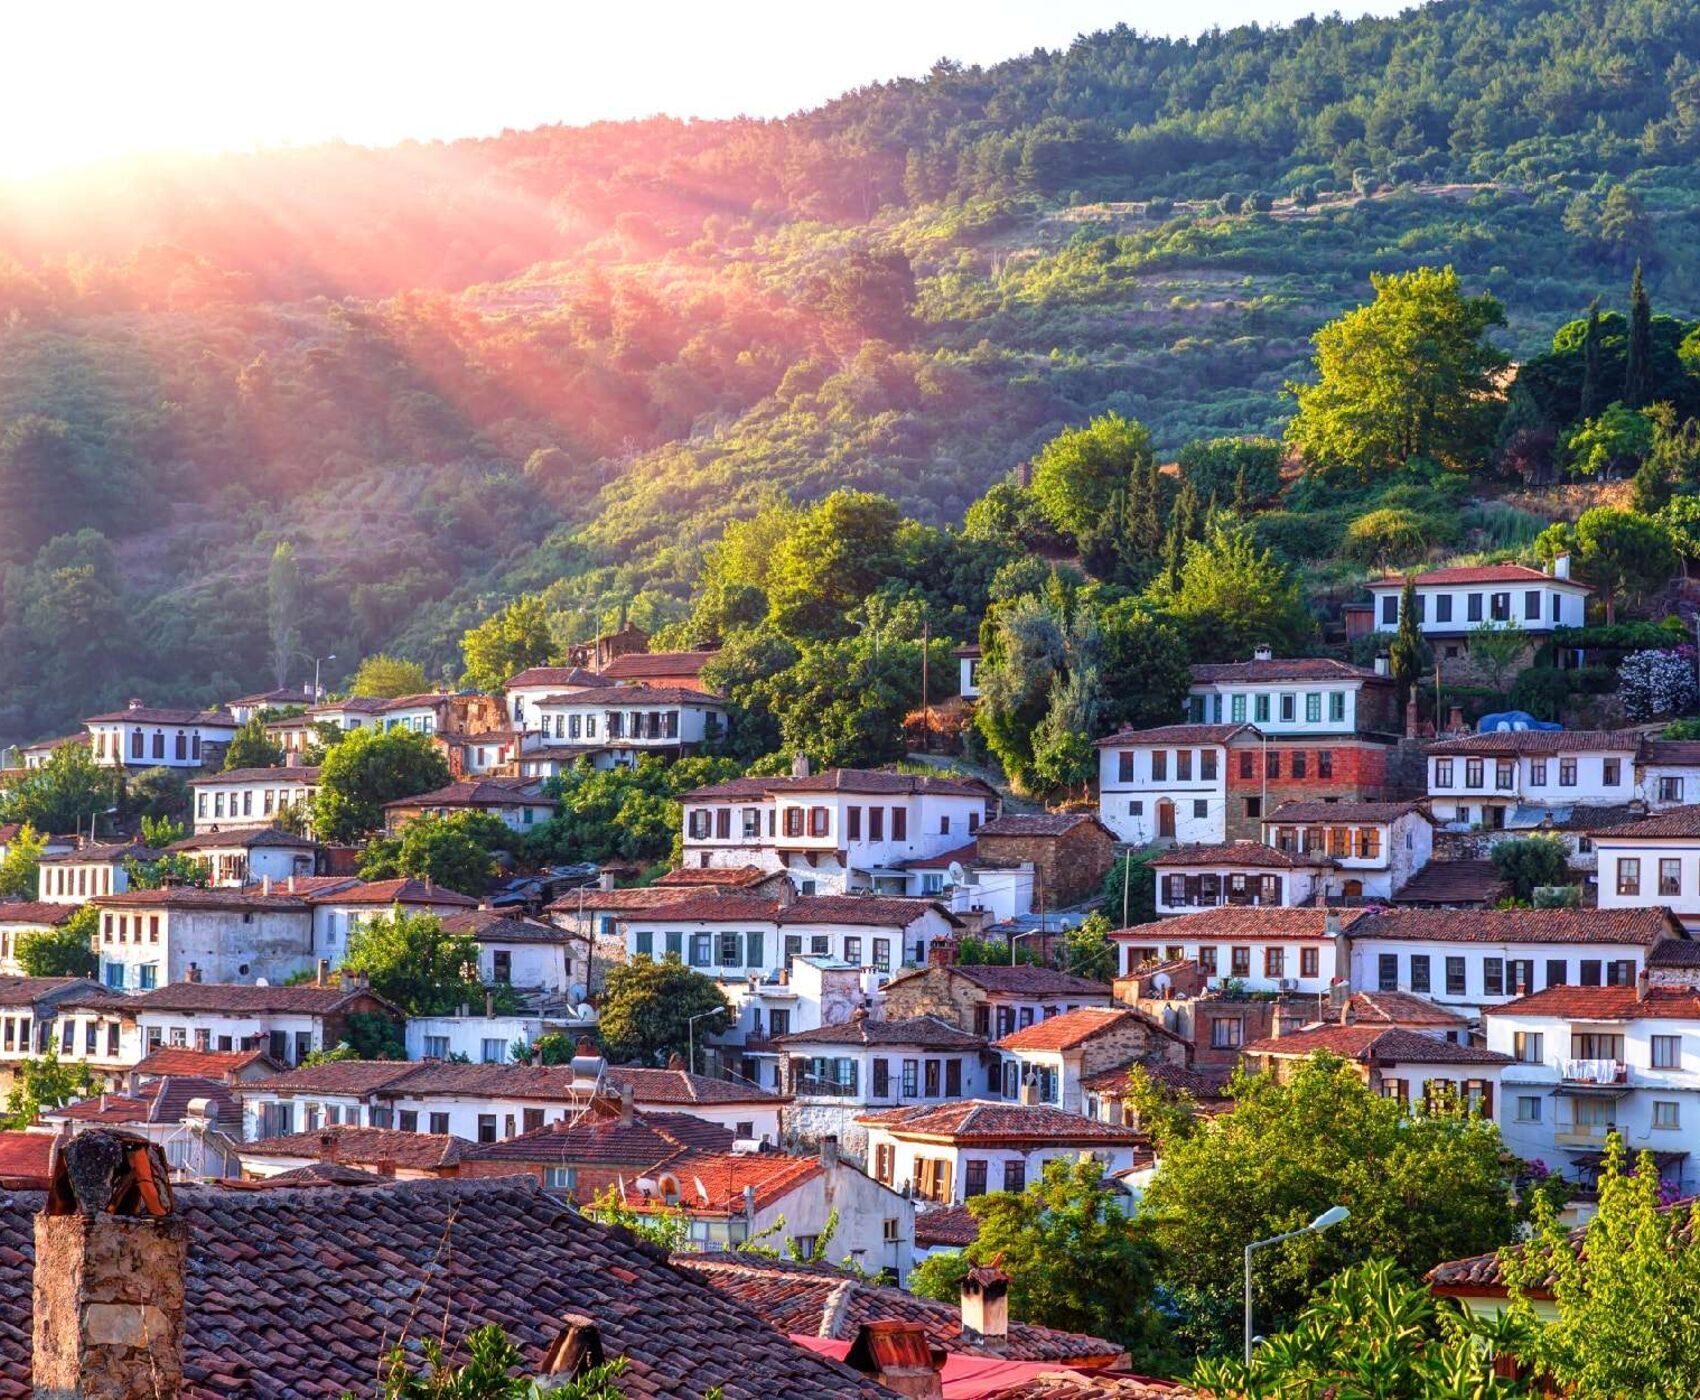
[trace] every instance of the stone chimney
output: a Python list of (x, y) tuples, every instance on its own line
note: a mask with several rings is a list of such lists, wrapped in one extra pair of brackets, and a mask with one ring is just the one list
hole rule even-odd
[(185, 971), (184, 978), (185, 983), (198, 984), (202, 982), (202, 973), (197, 964), (191, 963)]
[(184, 1289), (188, 1226), (175, 1212), (163, 1149), (132, 1133), (93, 1129), (55, 1146), (47, 1201), (35, 1220), (35, 1259), (33, 1293), (33, 1384), (37, 1397), (90, 1397), (94, 1400), (171, 1400), (182, 1392)]
[(494, 1014), (494, 996), (493, 989), (485, 989), (484, 1012), (485, 1019), (493, 1018)]
[(615, 887), (615, 875), (613, 871), (604, 870), (599, 872), (597, 888), (603, 892), (611, 892)]
[(839, 1162), (839, 1141), (836, 1135), (829, 1135), (821, 1137), (819, 1148), (819, 1159), (822, 1167), (829, 1170), (837, 1168)]
[(321, 958), (317, 960), (316, 969), (315, 984), (320, 987), (328, 985), (329, 969), (329, 959)]
[(1637, 1001), (1646, 1001), (1650, 988), (1650, 975), (1647, 969), (1642, 968), (1637, 975), (1636, 986)]
[(633, 1088), (629, 1083), (619, 1086), (619, 1122), (622, 1127), (630, 1127), (634, 1121), (634, 1105), (635, 1097)]
[(145, 703), (141, 698), (131, 697), (127, 702), (127, 711), (137, 711), (145, 708)]
[(1447, 721), (1447, 728), (1449, 732), (1463, 732), (1466, 727), (1461, 706), (1454, 701), (1449, 707)]
[(1377, 654), (1374, 659), (1373, 668), (1377, 676), (1386, 677), (1390, 676), (1390, 659), (1387, 653), (1383, 652)]
[(943, 1392), (940, 1374), (944, 1360), (942, 1348), (935, 1350), (929, 1342), (923, 1324), (909, 1321), (882, 1320), (862, 1324), (844, 1361), (847, 1366), (869, 1377), (888, 1390), (912, 1400), (941, 1400)]
[(1553, 560), (1551, 566), (1551, 573), (1554, 578), (1567, 580), (1571, 578), (1571, 558), (1567, 552), (1556, 556)]
[(1007, 1338), (1009, 1276), (996, 1266), (970, 1268), (964, 1278), (961, 1297), (962, 1328), (965, 1333), (972, 1333), (983, 1339), (1000, 1342)]
[(1273, 649), (1268, 643), (1260, 643), (1254, 648), (1253, 661), (1266, 662), (1273, 660)]
[(954, 937), (946, 935), (933, 938), (928, 947), (927, 962), (930, 967), (947, 967), (957, 964), (959, 949), (959, 941)]
[(328, 1130), (320, 1132), (318, 1140), (318, 1160), (326, 1162), (333, 1162), (337, 1161), (336, 1152), (336, 1134)]
[(792, 766), (792, 777), (797, 778), (808, 778), (811, 773), (810, 761), (807, 754), (799, 752), (793, 755)]

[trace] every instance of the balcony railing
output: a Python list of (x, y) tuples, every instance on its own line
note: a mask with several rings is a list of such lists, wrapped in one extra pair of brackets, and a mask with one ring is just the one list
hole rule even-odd
[(857, 1084), (825, 1079), (818, 1079), (811, 1076), (799, 1076), (794, 1080), (793, 1091), (795, 1095), (806, 1097), (855, 1098), (859, 1092)]
[(1615, 1085), (1627, 1083), (1627, 1065), (1622, 1061), (1607, 1059), (1567, 1059), (1562, 1062), (1562, 1077), (1567, 1082), (1580, 1084)]
[(1554, 1141), (1559, 1146), (1573, 1148), (1593, 1148), (1605, 1146), (1609, 1134), (1616, 1131), (1616, 1124), (1585, 1125), (1561, 1124), (1554, 1129)]

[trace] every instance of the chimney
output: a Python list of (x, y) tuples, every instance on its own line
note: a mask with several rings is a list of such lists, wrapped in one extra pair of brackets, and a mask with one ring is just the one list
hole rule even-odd
[(37, 1397), (97, 1397), (101, 1400), (166, 1400), (181, 1393), (187, 1223), (175, 1213), (163, 1149), (132, 1133), (92, 1129), (54, 1147), (47, 1200), (36, 1218), (33, 1299), (33, 1385)]
[(612, 891), (615, 887), (615, 877), (614, 872), (605, 870), (598, 873), (598, 890), (605, 892)]
[(268, 874), (262, 877), (262, 895), (269, 897), (272, 893), (272, 877)]
[(1273, 660), (1273, 649), (1268, 643), (1260, 643), (1254, 648), (1253, 661), (1266, 662)]
[(197, 963), (191, 963), (185, 971), (184, 978), (185, 983), (198, 984), (202, 982), (202, 973)]
[(1571, 561), (1569, 553), (1564, 553), (1555, 557), (1551, 565), (1551, 573), (1554, 578), (1568, 580), (1571, 576)]
[(1644, 968), (1638, 972), (1636, 983), (1636, 993), (1638, 1001), (1646, 1001), (1650, 988), (1650, 976), (1648, 970)]
[(822, 1136), (820, 1141), (819, 1158), (822, 1167), (829, 1170), (837, 1168), (839, 1162), (839, 1141), (836, 1135), (829, 1135)]
[(137, 711), (145, 708), (145, 704), (143, 700), (139, 698), (133, 697), (127, 701), (127, 711)]
[(484, 1015), (486, 1019), (494, 1017), (494, 999), (493, 990), (486, 989), (485, 994), (484, 1011)]
[(1449, 732), (1460, 732), (1466, 728), (1461, 705), (1455, 702), (1449, 706), (1447, 726)]
[(630, 1127), (634, 1120), (634, 1089), (630, 1083), (620, 1085), (619, 1092), (619, 1122), (622, 1127)]
[(318, 1160), (328, 1162), (336, 1162), (336, 1135), (329, 1131), (324, 1131), (319, 1134), (318, 1145)]
[(589, 1371), (604, 1365), (606, 1358), (598, 1327), (590, 1317), (581, 1314), (567, 1313), (562, 1315), (563, 1328), (545, 1354), (542, 1371), (548, 1375), (579, 1379)]
[(296, 876), (292, 872), (287, 878), (286, 887), (286, 891), (291, 894), (296, 893)]
[(370, 1163), (370, 1169), (377, 1175), (393, 1180), (397, 1174), (397, 1161), (392, 1158), (380, 1158)]
[(1010, 1279), (1000, 1268), (980, 1266), (970, 1269), (964, 1278), (961, 1297), (962, 1329), (984, 1339), (1001, 1342), (1007, 1337), (1008, 1319), (1007, 1295)]
[(933, 939), (928, 947), (927, 960), (929, 966), (940, 967), (954, 966), (958, 961), (959, 944), (957, 939), (951, 936), (941, 936)]
[(1390, 659), (1388, 653), (1382, 652), (1376, 655), (1374, 659), (1374, 671), (1377, 676), (1385, 677), (1390, 676)]
[(869, 1377), (888, 1390), (912, 1400), (941, 1400), (943, 1393), (940, 1371), (944, 1361), (942, 1348), (936, 1352), (929, 1342), (923, 1323), (908, 1321), (883, 1320), (862, 1324), (845, 1359), (846, 1366)]
[(793, 755), (792, 766), (792, 777), (797, 778), (808, 778), (810, 774), (810, 761), (807, 754), (799, 752)]
[(329, 960), (324, 958), (317, 959), (315, 984), (320, 987), (326, 986), (328, 982), (329, 966)]
[(1019, 1089), (1019, 1102), (1024, 1106), (1036, 1106), (1038, 1102), (1037, 1085), (1030, 1078), (1023, 1076)]
[(669, 1056), (666, 1067), (669, 1071), (684, 1072), (686, 1068), (684, 1057), (673, 1051)]

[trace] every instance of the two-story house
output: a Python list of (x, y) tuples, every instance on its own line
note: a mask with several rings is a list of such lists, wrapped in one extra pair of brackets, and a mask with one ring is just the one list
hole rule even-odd
[(143, 991), (196, 978), (211, 983), (278, 983), (313, 969), (312, 911), (305, 899), (297, 895), (176, 886), (97, 896), (89, 901), (100, 910), (99, 955), (101, 983), (116, 991)]
[(224, 831), (209, 829), (168, 845), (165, 852), (190, 858), (207, 868), (213, 886), (237, 888), (270, 880), (280, 885), (290, 878), (316, 874), (319, 848), (315, 841), (271, 826), (248, 826)]
[(1021, 1102), (1024, 1089), (1031, 1089), (1034, 1101), (1077, 1113), (1085, 1112), (1085, 1080), (1116, 1067), (1128, 1072), (1135, 1064), (1170, 1065), (1185, 1068), (1189, 1059), (1187, 1041), (1154, 1019), (1127, 1006), (1080, 1008), (1039, 1022), (1001, 1038), (993, 1045), (1000, 1058), (995, 1090), (1008, 1100)]
[(1192, 664), (1186, 718), (1191, 724), (1251, 724), (1272, 742), (1334, 740), (1370, 733), (1394, 739), (1403, 731), (1397, 708), (1397, 689), (1384, 665), (1371, 670), (1328, 657), (1275, 658), (1269, 646), (1259, 646), (1250, 661)]
[(221, 1052), (260, 1049), (281, 1066), (300, 1066), (312, 1053), (332, 1050), (349, 1039), (349, 1018), (356, 1015), (379, 1016), (391, 1022), (398, 1031), (406, 1019), (402, 1011), (361, 984), (237, 985), (179, 981), (129, 998), (125, 1010), (133, 1016), (144, 1056), (163, 1048)]
[(312, 706), (319, 698), (310, 684), (299, 687), (283, 687), (247, 695), (225, 702), (223, 707), (239, 725), (245, 724), (256, 715), (269, 711)]
[(905, 972), (888, 982), (883, 989), (883, 1012), (886, 1019), (899, 1020), (931, 1015), (946, 1020), (962, 1030), (987, 1039), (999, 1039), (1036, 1022), (1085, 1006), (1110, 1006), (1113, 1001), (1110, 986), (1049, 968), (1026, 964), (956, 964), (953, 941), (939, 939), (929, 951), (929, 965)]
[(1598, 869), (1597, 905), (1602, 909), (1628, 909), (1658, 906), (1675, 915), (1690, 933), (1700, 928), (1700, 805), (1687, 805), (1668, 809), (1591, 833)]
[(301, 808), (304, 816), (318, 791), (319, 768), (300, 765), (236, 769), (202, 775), (188, 781), (193, 795), (194, 828), (198, 832), (242, 827), (275, 825), (290, 809)]
[(597, 767), (634, 766), (641, 755), (681, 756), (725, 736), (729, 710), (723, 698), (704, 691), (674, 686), (624, 685), (542, 697), (532, 705), (542, 739), (585, 749)]
[(129, 889), (129, 864), (156, 862), (162, 853), (151, 849), (136, 841), (89, 843), (41, 858), (38, 870), (39, 899), (44, 902), (73, 905), (85, 904), (96, 895), (122, 893)]
[(1290, 851), (1256, 841), (1236, 841), (1201, 845), (1182, 845), (1169, 849), (1150, 862), (1155, 878), (1155, 913), (1164, 917), (1225, 905), (1248, 907), (1297, 907), (1315, 903), (1325, 892), (1333, 865), (1324, 852)]
[(1286, 853), (1326, 859), (1332, 867), (1323, 878), (1324, 895), (1350, 899), (1391, 897), (1432, 859), (1434, 822), (1419, 804), (1412, 802), (1308, 802), (1285, 802), (1263, 822), (1265, 843)]
[(806, 759), (798, 758), (790, 777), (744, 778), (696, 789), (683, 795), (684, 825), (683, 864), (703, 868), (751, 865), (788, 872), (802, 894), (830, 894), (866, 890), (900, 895), (909, 884), (906, 862), (958, 848), (999, 811), (996, 791), (980, 780), (907, 774), (883, 770), (836, 769), (813, 775)]
[(1119, 949), (1118, 965), (1130, 976), (1160, 963), (1184, 964), (1199, 969), (1204, 986), (1264, 994), (1285, 992), (1318, 995), (1327, 992), (1340, 974), (1338, 945), (1341, 929), (1351, 927), (1364, 911), (1316, 908), (1227, 905), (1116, 931), (1112, 936)]
[(1437, 821), (1452, 828), (1523, 829), (1546, 826), (1580, 808), (1620, 809), (1637, 797), (1637, 761), (1642, 741), (1636, 731), (1564, 731), (1504, 730), (1445, 739), (1427, 748), (1431, 809)]
[(517, 911), (482, 907), (457, 910), (440, 917), (445, 932), (469, 935), (479, 946), (479, 976), (484, 983), (560, 995), (574, 995), (582, 1001), (589, 973), (586, 942), (567, 929), (529, 917)]
[[(1442, 663), (1453, 662), (1452, 675), (1468, 662), (1470, 632), (1480, 626), (1501, 627), (1516, 625), (1536, 643), (1560, 627), (1584, 627), (1586, 599), (1592, 590), (1571, 578), (1568, 555), (1555, 560), (1551, 573), (1515, 564), (1439, 568), (1415, 575), (1414, 594), (1417, 626)], [(1370, 581), (1375, 632), (1387, 634), (1397, 632), (1405, 576), (1392, 575)]]
[(465, 812), (477, 812), (496, 817), (518, 833), (549, 821), (556, 811), (557, 802), (544, 794), (542, 780), (533, 778), (483, 778), (458, 781), (433, 791), (387, 802), (383, 806), (387, 825), (394, 830), (423, 815), (443, 817)]
[(78, 906), (72, 904), (18, 899), (0, 899), (0, 976), (22, 975), (23, 969), (19, 961), (20, 944), (23, 940), (54, 931), (75, 915)]
[(352, 878), (309, 884), (298, 880), (281, 888), (286, 893), (299, 893), (312, 913), (311, 948), (335, 967), (347, 951), (348, 941), (358, 927), (374, 920), (402, 915), (428, 915), (443, 919), (477, 909), (477, 900), (426, 880), (402, 877), (368, 882)]
[(84, 722), (90, 738), (94, 761), (102, 766), (140, 768), (161, 766), (182, 769), (218, 766), (239, 725), (229, 711), (147, 706), (141, 699), (131, 699), (123, 710), (90, 717)]
[(84, 997), (101, 995), (101, 989), (87, 979), (71, 977), (0, 976), (0, 1087), (10, 1088), (16, 1068), (22, 1061), (37, 1058), (58, 1044), (56, 1028), (64, 1007)]
[(1525, 1158), (1539, 1160), (1589, 1185), (1597, 1174), (1610, 1133), (1620, 1134), (1631, 1159), (1651, 1151), (1660, 1176), (1686, 1197), (1700, 1184), (1695, 1165), (1700, 1147), (1700, 995), (1693, 987), (1648, 985), (1645, 978), (1627, 985), (1552, 986), (1487, 1010), (1483, 1017), (1488, 1047), (1508, 1057), (1498, 1123), (1507, 1148)]
[(580, 666), (539, 666), (527, 668), (517, 673), (506, 682), (503, 691), (509, 721), (514, 729), (523, 732), (537, 732), (546, 728), (537, 709), (540, 702), (553, 697), (563, 697), (598, 688), (611, 689), (616, 683)]
[(1162, 843), (1220, 843), (1228, 838), (1228, 774), (1241, 762), (1260, 760), (1264, 738), (1250, 723), (1178, 724), (1143, 730), (1123, 730), (1095, 741), (1099, 754), (1099, 818), (1121, 841), (1140, 846)]

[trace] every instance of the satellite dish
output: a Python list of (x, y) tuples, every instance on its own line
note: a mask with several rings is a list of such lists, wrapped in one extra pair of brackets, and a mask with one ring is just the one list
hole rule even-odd
[(269, 986), (269, 980), (263, 977), (256, 978), (254, 985), (257, 987), (265, 987)]
[(965, 882), (965, 872), (960, 863), (954, 861), (949, 864), (947, 871), (948, 880), (953, 884), (961, 884)]

